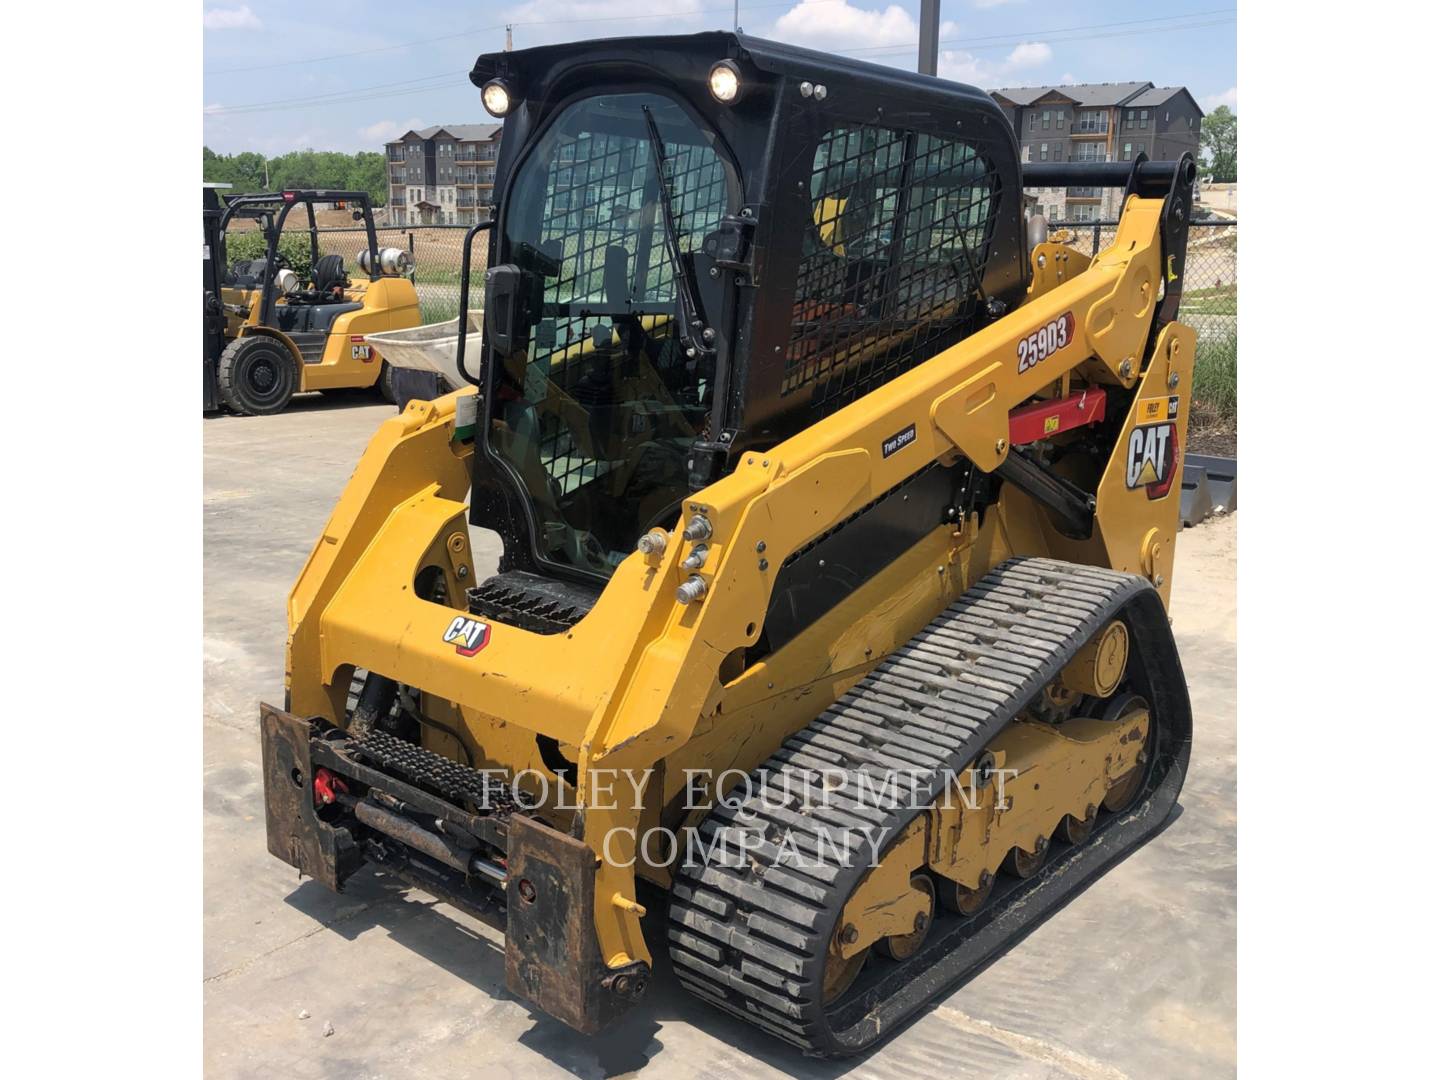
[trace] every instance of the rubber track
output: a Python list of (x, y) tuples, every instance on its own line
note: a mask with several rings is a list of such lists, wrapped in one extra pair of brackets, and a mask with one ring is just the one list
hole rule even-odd
[[(1163, 609), (1149, 582), (1134, 575), (1040, 558), (1010, 560), (995, 569), (811, 723), (791, 737), (750, 778), (748, 796), (738, 805), (717, 805), (701, 823), (698, 834), (706, 845), (751, 833), (750, 857), (681, 865), (672, 887), (668, 927), (669, 949), (676, 975), (688, 991), (814, 1054), (829, 1056), (854, 1052), (874, 1043), (895, 1023), (863, 1008), (857, 1022), (833, 1026), (819, 995), (827, 947), (845, 901), (870, 862), (868, 840), (882, 846), (934, 799), (1057, 674), (1074, 652), (1136, 598), (1145, 593), (1163, 628)], [(915, 770), (914, 780), (891, 798), (877, 798), (878, 783), (861, 792), (856, 772), (882, 778), (887, 770)], [(934, 933), (929, 946), (901, 968), (916, 966), (914, 982), (940, 989)], [(804, 805), (803, 785), (820, 783), (821, 770), (847, 770), (843, 784), (830, 791), (824, 805)], [(803, 854), (803, 867), (776, 847), (787, 829)], [(843, 835), (852, 841), (848, 857), (819, 840)], [(753, 845), (756, 828), (764, 829), (765, 843), (757, 850)], [(908, 1016), (925, 1003), (918, 1000), (900, 1010)], [(1188, 759), (1188, 697), (1183, 708)]]

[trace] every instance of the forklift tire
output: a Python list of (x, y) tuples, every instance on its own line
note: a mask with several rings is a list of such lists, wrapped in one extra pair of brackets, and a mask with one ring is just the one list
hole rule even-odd
[(218, 366), (218, 382), (221, 399), (232, 412), (241, 415), (267, 415), (280, 412), (288, 405), (296, 390), (298, 373), (294, 358), (281, 342), (262, 336), (241, 337), (229, 344), (221, 354)]
[(383, 400), (392, 405), (396, 403), (393, 379), (393, 369), (388, 362), (382, 360), (381, 371), (376, 386)]

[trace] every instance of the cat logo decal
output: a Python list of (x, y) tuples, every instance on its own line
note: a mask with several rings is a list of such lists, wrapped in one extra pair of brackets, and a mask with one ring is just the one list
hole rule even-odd
[(1150, 500), (1163, 499), (1170, 491), (1177, 470), (1176, 447), (1177, 441), (1176, 424), (1169, 422), (1138, 426), (1131, 432), (1127, 448), (1126, 469), (1126, 487), (1132, 490), (1143, 488)]
[(491, 634), (491, 628), (488, 624), (477, 619), (457, 615), (450, 623), (442, 638), (446, 644), (454, 644), (457, 653), (462, 656), (473, 656), (488, 645)]

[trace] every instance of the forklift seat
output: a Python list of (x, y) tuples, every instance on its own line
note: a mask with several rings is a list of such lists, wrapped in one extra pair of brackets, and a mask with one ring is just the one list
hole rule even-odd
[(313, 273), (314, 288), (318, 293), (325, 294), (338, 287), (344, 287), (348, 282), (342, 258), (339, 254), (326, 254), (316, 262)]

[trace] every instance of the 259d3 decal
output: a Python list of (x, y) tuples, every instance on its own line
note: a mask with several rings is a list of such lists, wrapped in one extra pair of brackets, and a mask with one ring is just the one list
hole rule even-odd
[(1073, 340), (1075, 329), (1075, 315), (1071, 312), (1066, 312), (1018, 342), (1018, 373), (1024, 373), (1067, 345)]
[(1126, 471), (1126, 487), (1132, 490), (1143, 488), (1150, 500), (1163, 498), (1169, 493), (1177, 470), (1177, 441), (1176, 424), (1169, 422), (1137, 426), (1130, 434), (1127, 446)]

